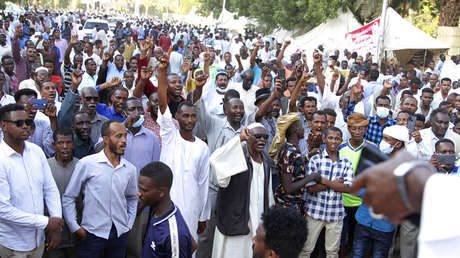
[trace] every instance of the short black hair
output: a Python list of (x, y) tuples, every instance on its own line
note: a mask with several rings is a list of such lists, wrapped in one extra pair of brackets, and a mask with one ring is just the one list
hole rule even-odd
[(172, 183), (173, 179), (173, 175), (171, 170), (165, 163), (157, 161), (158, 162), (152, 162), (143, 167), (140, 171), (140, 176), (142, 176), (150, 178), (155, 186), (162, 187), (166, 187), (170, 190)]
[(229, 89), (229, 91), (228, 89), (224, 95), (224, 96), (223, 100), (224, 104), (228, 102), (230, 99), (235, 98), (240, 98), (240, 96), (239, 92), (233, 89)]
[(2, 56), (1, 60), (3, 65), (4, 61), (5, 63), (5, 60), (10, 59), (12, 59), (12, 56), (11, 56), (7, 54), (7, 55)]
[(101, 135), (102, 137), (107, 136), (111, 135), (110, 134), (110, 125), (113, 123), (123, 123), (117, 120), (110, 120), (105, 122), (104, 122), (101, 127)]
[(396, 117), (400, 116), (398, 115), (401, 114), (405, 113), (409, 115), (409, 117), (412, 116), (412, 112), (408, 110), (403, 110), (399, 111)]
[(441, 85), (443, 81), (449, 81), (451, 84), (452, 80), (450, 78), (446, 77), (445, 77), (441, 79)]
[(329, 108), (324, 108), (322, 111), (327, 115), (335, 117), (337, 117), (337, 114), (333, 109)]
[(452, 104), (448, 101), (442, 101), (439, 105), (438, 107), (447, 106), (451, 106)]
[(0, 108), (0, 121), (8, 120), (7, 119), (8, 116), (9, 118), (10, 113), (16, 111), (25, 111), (25, 107), (23, 105), (15, 103), (11, 104), (9, 104), (4, 106)]
[(84, 63), (85, 67), (86, 67), (86, 66), (90, 61), (94, 61), (96, 63), (94, 59), (92, 58), (87, 58)]
[(403, 92), (402, 90), (401, 96), (405, 95), (409, 95), (413, 96), (413, 94), (411, 90), (404, 90)]
[(295, 81), (296, 83), (297, 79), (293, 76), (289, 77), (286, 81), (286, 83), (293, 81)]
[(63, 127), (61, 128), (56, 128), (58, 129), (53, 132), (53, 140), (55, 143), (58, 135), (65, 136), (71, 136), (71, 137), (73, 141), (74, 136), (73, 131), (71, 128), (67, 127)]
[(35, 90), (29, 89), (30, 88), (25, 88), (17, 91), (14, 96), (16, 102), (18, 102), (22, 96), (34, 96), (36, 99), (38, 96), (38, 95)]
[(376, 81), (378, 79), (379, 75), (380, 75), (378, 70), (372, 69), (369, 72), (369, 77), (371, 80), (375, 80)]
[(46, 83), (53, 83), (56, 87), (56, 84), (52, 81), (49, 79), (45, 79), (44, 81), (36, 83), (38, 84), (40, 92), (43, 88), (43, 85)]
[(422, 94), (425, 93), (435, 94), (434, 93), (434, 92), (431, 88), (427, 87), (422, 89)]
[(262, 220), (265, 231), (265, 245), (272, 250), (281, 258), (297, 258), (301, 251), (307, 239), (307, 227), (305, 219), (296, 209), (279, 206), (272, 206), (262, 214)]
[(180, 102), (177, 107), (177, 112), (181, 112), (182, 111), (182, 107), (186, 106), (187, 107), (195, 107), (192, 102), (188, 101), (182, 101), (184, 102)]
[(449, 116), (449, 113), (447, 109), (443, 108), (437, 108), (433, 110), (430, 115), (430, 120), (434, 119), (438, 113), (441, 113), (446, 115)]
[(327, 136), (329, 132), (339, 132), (341, 137), (343, 137), (343, 133), (342, 132), (339, 128), (335, 127), (330, 127), (328, 128), (327, 128), (325, 132), (325, 136)]
[(425, 123), (426, 118), (425, 117), (423, 114), (419, 113), (415, 114), (416, 121), (420, 121), (424, 123)]
[(324, 117), (327, 121), (327, 116), (325, 112), (322, 110), (318, 110), (312, 113), (312, 120), (315, 115), (319, 115), (324, 116)]
[(384, 95), (380, 95), (376, 98), (375, 103), (378, 103), (379, 100), (387, 100), (390, 104), (391, 106), (391, 100), (388, 96)]
[(303, 107), (306, 101), (311, 102), (315, 102), (315, 106), (317, 106), (317, 101), (315, 97), (310, 96), (307, 96), (303, 97), (300, 101), (300, 107)]
[(439, 140), (435, 143), (435, 150), (437, 151), (440, 144), (443, 143), (450, 143), (453, 147), (455, 151), (455, 145), (453, 141), (447, 138), (443, 138)]

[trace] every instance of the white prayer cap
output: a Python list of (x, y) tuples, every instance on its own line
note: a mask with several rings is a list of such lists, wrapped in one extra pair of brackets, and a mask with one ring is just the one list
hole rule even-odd
[(399, 125), (394, 125), (384, 128), (383, 133), (383, 134), (391, 137), (396, 139), (400, 141), (407, 142), (409, 141), (409, 131), (407, 127)]
[(37, 73), (40, 71), (44, 71), (48, 72), (48, 69), (46, 67), (42, 66), (38, 67), (37, 67), (34, 72)]
[(251, 130), (255, 128), (260, 127), (265, 128), (263, 124), (255, 122), (251, 124), (246, 128), (250, 130)]

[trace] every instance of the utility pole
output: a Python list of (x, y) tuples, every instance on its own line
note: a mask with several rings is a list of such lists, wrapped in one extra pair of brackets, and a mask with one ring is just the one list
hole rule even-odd
[(383, 0), (382, 8), (382, 12), (380, 18), (380, 25), (379, 38), (377, 48), (377, 63), (380, 65), (384, 51), (384, 39), (386, 23), (386, 16), (388, 5), (388, 0)]

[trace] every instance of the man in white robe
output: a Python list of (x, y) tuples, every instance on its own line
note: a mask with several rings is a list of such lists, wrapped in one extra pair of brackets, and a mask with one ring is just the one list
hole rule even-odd
[(271, 177), (269, 161), (270, 157), (264, 150), (268, 138), (264, 126), (259, 123), (254, 123), (247, 128), (243, 129), (240, 135), (233, 138), (211, 155), (210, 162), (218, 180), (219, 188), (216, 205), (217, 229), (214, 236), (214, 243), (212, 257), (217, 258), (237, 257), (246, 258), (252, 258), (252, 239), (256, 234), (257, 227), (260, 222), (261, 214), (274, 204), (273, 192), (271, 190)]
[(161, 58), (158, 73), (158, 85), (159, 108), (160, 110), (157, 121), (160, 126), (160, 134), (162, 141), (162, 150), (160, 156), (160, 161), (168, 165), (172, 170), (174, 179), (172, 185), (170, 193), (173, 201), (180, 210), (194, 239), (197, 240), (197, 231), (203, 231), (205, 222), (210, 216), (210, 209), (206, 209), (206, 204), (208, 192), (209, 168), (209, 150), (206, 144), (201, 140), (193, 135), (193, 129), (197, 121), (197, 111), (191, 102), (183, 102), (178, 105), (177, 112), (175, 117), (179, 124), (180, 129), (177, 129), (173, 121), (172, 115), (168, 106), (166, 93), (168, 85), (166, 72), (168, 65), (167, 59)]

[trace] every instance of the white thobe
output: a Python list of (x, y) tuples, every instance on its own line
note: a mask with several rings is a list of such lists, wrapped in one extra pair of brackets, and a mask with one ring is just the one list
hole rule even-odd
[(160, 160), (171, 168), (173, 175), (173, 181), (170, 194), (172, 200), (180, 210), (194, 239), (198, 239), (197, 234), (198, 221), (207, 221), (210, 217), (210, 209), (206, 209), (206, 204), (208, 193), (209, 165), (209, 150), (207, 146), (203, 141), (196, 137), (194, 142), (183, 139), (174, 122), (168, 107), (164, 115), (159, 112), (157, 121), (160, 126), (160, 134), (162, 141), (162, 148), (160, 156)]
[[(253, 172), (251, 182), (249, 212), (250, 216), (248, 224), (250, 231), (248, 235), (232, 236), (224, 235), (216, 227), (213, 246), (212, 258), (226, 258), (234, 257), (249, 258), (253, 257), (252, 242), (252, 237), (256, 235), (256, 230), (260, 222), (261, 216), (264, 210), (264, 170), (263, 163), (256, 162), (251, 158), (253, 168)], [(226, 188), (230, 182), (232, 176), (245, 171), (248, 169), (239, 136), (236, 136), (226, 144), (214, 152), (210, 158), (210, 162), (218, 180), (219, 187)], [(269, 202), (269, 206), (274, 205), (274, 199), (272, 189), (271, 177), (269, 180), (269, 194), (268, 198)], [(231, 166), (227, 165), (231, 162)]]

